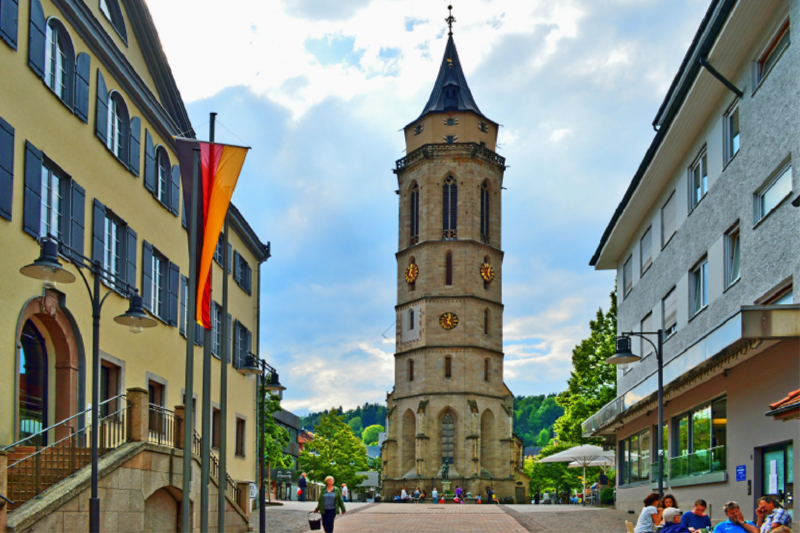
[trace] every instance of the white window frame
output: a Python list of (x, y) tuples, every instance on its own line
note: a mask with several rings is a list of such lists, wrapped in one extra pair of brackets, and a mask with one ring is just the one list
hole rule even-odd
[(40, 236), (44, 237), (48, 235), (60, 242), (63, 237), (63, 230), (62, 223), (64, 211), (64, 201), (62, 189), (64, 188), (63, 179), (56, 171), (48, 166), (45, 162), (41, 168), (41, 191)]
[(60, 32), (58, 27), (48, 21), (46, 25), (45, 67), (45, 82), (48, 87), (55, 92), (58, 97), (65, 101), (68, 96), (67, 80), (68, 76), (66, 71), (67, 65), (66, 54), (62, 47), (59, 37)]
[(689, 204), (689, 210), (690, 212), (700, 203), (707, 193), (708, 189), (707, 151), (707, 150), (704, 146), (688, 170)]
[[(756, 63), (756, 87), (766, 78), (777, 63), (785, 50), (791, 45), (791, 29), (790, 16), (783, 20), (760, 56)], [(766, 60), (774, 58), (773, 63), (765, 68)], [(788, 35), (788, 40), (785, 44), (781, 45), (781, 40)]]
[(162, 150), (158, 150), (157, 155), (156, 167), (157, 173), (157, 180), (156, 187), (157, 197), (160, 202), (165, 205), (168, 205), (169, 201), (169, 197), (171, 182), (170, 184), (171, 177), (168, 169), (165, 176), (165, 170), (162, 164)]
[[(791, 162), (785, 166), (763, 187), (756, 193), (754, 207), (754, 224), (757, 224), (781, 205), (785, 199), (791, 195), (793, 190), (793, 175)], [(765, 204), (765, 198), (783, 178), (788, 179), (788, 188), (784, 194), (774, 201), (774, 205), (768, 208)], [(781, 185), (785, 186), (785, 183)]]
[[(121, 232), (125, 228), (116, 217), (110, 216), (106, 213), (104, 224), (103, 261), (103, 266), (107, 273), (103, 280), (106, 285), (113, 288), (117, 280), (118, 274), (121, 274), (122, 254), (123, 245)], [(121, 278), (125, 276), (118, 276)]]
[(211, 353), (217, 357), (221, 357), (222, 339), (221, 335), (222, 319), (222, 307), (217, 303), (212, 301), (211, 306), (212, 339)]
[[(740, 101), (736, 99), (726, 112), (724, 116), (723, 126), (724, 134), (723, 136), (724, 148), (723, 152), (726, 166), (732, 160), (741, 148), (741, 126), (739, 110), (739, 105)], [(737, 126), (736, 136), (732, 134), (732, 129), (731, 122), (735, 114), (736, 118)]]
[(672, 231), (668, 236), (665, 232), (665, 225), (664, 223), (665, 219), (664, 212), (671, 203), (676, 201), (676, 195), (674, 190), (667, 200), (662, 206), (660, 210), (661, 224), (661, 246), (663, 250), (675, 234), (677, 230), (677, 207), (675, 203), (672, 203), (672, 209), (674, 210)]
[(154, 251), (152, 257), (152, 275), (151, 298), (151, 304), (152, 314), (160, 318), (163, 318), (164, 305), (168, 303), (161, 300), (162, 291), (165, 287), (164, 273), (162, 269), (162, 264), (164, 264), (164, 259)]
[(632, 290), (633, 284), (632, 259), (632, 253), (627, 259), (623, 265), (623, 298), (627, 296)]
[(119, 113), (119, 104), (117, 98), (114, 97), (115, 93), (113, 91), (109, 94), (108, 101), (108, 113), (107, 136), (107, 146), (117, 158), (122, 158), (122, 141), (120, 133), (121, 132), (122, 120)]
[[(653, 260), (652, 225), (645, 232), (640, 240), (639, 246), (640, 250), (640, 278), (652, 266)], [(645, 251), (644, 242), (647, 237), (649, 240), (649, 255), (645, 258)]]
[(704, 257), (690, 272), (689, 281), (689, 296), (690, 316), (695, 316), (708, 306), (708, 258)]
[[(726, 289), (739, 280), (741, 276), (741, 231), (738, 222), (735, 226), (726, 232), (725, 237), (725, 287)], [(734, 272), (734, 263), (738, 263), (738, 266)]]
[[(671, 290), (666, 294), (662, 300), (662, 328), (664, 331), (665, 338), (668, 338), (677, 332), (677, 292), (676, 287), (673, 286)], [(668, 327), (666, 309), (667, 300), (672, 297), (675, 298), (675, 323)]]

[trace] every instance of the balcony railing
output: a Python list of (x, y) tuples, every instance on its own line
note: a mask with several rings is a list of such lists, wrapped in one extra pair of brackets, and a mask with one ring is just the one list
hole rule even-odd
[(726, 446), (719, 446), (706, 450), (699, 451), (694, 453), (672, 458), (669, 461), (669, 475), (671, 479), (703, 475), (718, 472), (726, 471), (727, 467)]

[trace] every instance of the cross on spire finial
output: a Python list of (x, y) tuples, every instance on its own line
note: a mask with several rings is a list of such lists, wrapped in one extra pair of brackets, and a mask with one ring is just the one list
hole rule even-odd
[(448, 5), (449, 15), (445, 20), (448, 24), (449, 28), (449, 36), (453, 36), (452, 26), (453, 28), (453, 23), (457, 21), (456, 20), (454, 16), (453, 18), (452, 11), (452, 5)]

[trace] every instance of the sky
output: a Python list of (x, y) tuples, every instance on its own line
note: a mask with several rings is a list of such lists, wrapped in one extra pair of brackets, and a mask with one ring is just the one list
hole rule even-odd
[[(251, 146), (233, 201), (263, 241), (271, 241), (272, 257), (262, 268), (260, 355), (276, 368), (285, 387), (283, 407), (298, 414), (341, 406), (347, 409), (369, 402), (383, 402), (393, 386), (397, 232), (397, 179), (391, 170), (404, 153), (403, 126), (417, 118), (428, 99), (447, 43), (446, 0), (226, 0), (224, 10), (213, 0), (147, 0), (162, 43), (198, 136), (208, 138), (208, 112), (218, 112), (216, 141)], [(602, 234), (653, 137), (652, 121), (706, 10), (710, 0), (453, 0), (454, 38), (471, 91), (483, 114), (501, 124), (498, 153), (507, 158), (503, 197), (504, 380), (515, 395), (553, 393), (566, 389), (573, 347), (584, 338), (599, 307), (607, 310), (615, 274), (587, 266)]]

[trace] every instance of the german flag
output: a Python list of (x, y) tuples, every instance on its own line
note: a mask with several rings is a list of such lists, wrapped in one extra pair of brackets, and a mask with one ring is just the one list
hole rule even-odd
[[(197, 280), (197, 296), (196, 317), (197, 323), (207, 329), (212, 329), (210, 314), (211, 298), (211, 265), (216, 247), (243, 164), (249, 148), (197, 141), (193, 139), (176, 138), (178, 155), (181, 171), (181, 182), (184, 198), (184, 208), (187, 212), (187, 224), (191, 224), (189, 215), (193, 200), (197, 205), (197, 241), (193, 249), (190, 241), (190, 254), (195, 253), (197, 270), (190, 279)], [(198, 150), (200, 155), (198, 164), (200, 172), (199, 194), (197, 199), (192, 199), (192, 189), (194, 162)]]

